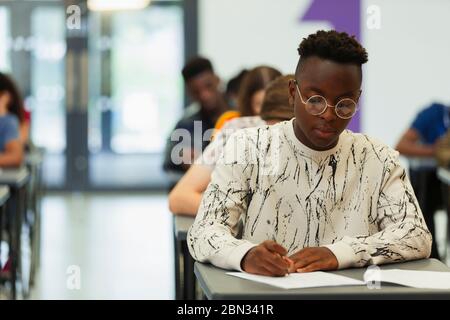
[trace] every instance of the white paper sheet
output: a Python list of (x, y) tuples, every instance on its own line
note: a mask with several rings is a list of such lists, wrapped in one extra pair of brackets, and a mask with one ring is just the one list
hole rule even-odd
[(318, 271), (317, 272), (303, 273), (292, 273), (283, 277), (274, 277), (255, 275), (242, 272), (229, 272), (226, 274), (233, 276), (266, 284), (286, 289), (303, 288), (323, 287), (330, 286), (341, 286), (364, 285), (366, 284), (362, 281), (356, 280), (347, 277), (324, 272)]
[(450, 289), (450, 272), (419, 271), (407, 270), (394, 269), (390, 270), (380, 270), (376, 272), (366, 273), (364, 277), (365, 281), (381, 281), (381, 283), (386, 282), (397, 284), (410, 287), (426, 289)]

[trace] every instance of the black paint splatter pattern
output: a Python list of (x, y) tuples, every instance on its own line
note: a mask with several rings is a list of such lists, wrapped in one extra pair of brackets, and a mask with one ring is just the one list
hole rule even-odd
[[(364, 135), (345, 131), (341, 134), (338, 145), (331, 150), (320, 152), (307, 148), (296, 139), (292, 127), (292, 120), (271, 127), (266, 126), (238, 131), (229, 139), (223, 154), (212, 176), (212, 180), (205, 193), (196, 220), (188, 235), (189, 250), (197, 261), (211, 262), (222, 268), (240, 268), (229, 261), (242, 258), (243, 252), (238, 248), (271, 239), (283, 245), (291, 254), (305, 247), (329, 245), (341, 242), (349, 248), (350, 256), (337, 256), (339, 260), (351, 261), (350, 266), (363, 266), (369, 264), (381, 264), (427, 257), (430, 251), (431, 237), (404, 169), (398, 163), (398, 153), (380, 142)], [(239, 224), (243, 224), (242, 239), (237, 239)]]

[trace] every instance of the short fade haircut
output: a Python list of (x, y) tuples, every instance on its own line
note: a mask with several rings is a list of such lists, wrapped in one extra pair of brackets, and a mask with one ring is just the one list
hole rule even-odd
[(204, 72), (208, 71), (214, 73), (214, 71), (211, 61), (203, 57), (199, 56), (196, 57), (192, 58), (185, 64), (185, 65), (182, 70), (182, 74), (185, 82), (186, 82), (191, 79)]
[(325, 30), (320, 30), (315, 33), (310, 35), (302, 40), (297, 50), (300, 56), (299, 63), (297, 67), (297, 73), (302, 62), (307, 58), (313, 56), (339, 63), (350, 64), (354, 64), (360, 66), (368, 61), (368, 55), (366, 49), (356, 40), (354, 36), (350, 36), (345, 32), (338, 32), (334, 30), (324, 31)]

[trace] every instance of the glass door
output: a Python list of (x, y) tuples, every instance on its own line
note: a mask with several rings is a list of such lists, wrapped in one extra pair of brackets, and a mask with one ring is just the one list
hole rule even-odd
[(162, 154), (167, 136), (182, 112), (184, 94), (182, 80), (180, 73), (184, 59), (183, 36), (183, 8), (175, 3), (171, 5), (152, 5), (144, 10), (110, 13), (95, 13), (91, 15), (90, 49), (91, 69), (98, 71), (93, 74), (89, 110), (89, 147), (90, 183), (94, 186), (111, 188), (123, 186), (141, 188), (164, 185), (164, 175), (161, 169)]
[(10, 74), (17, 83), (24, 97), (25, 107), (31, 114), (31, 139), (34, 144), (46, 149), (46, 157), (44, 163), (44, 171), (46, 184), (52, 187), (62, 187), (66, 184), (65, 177), (65, 155), (66, 147), (65, 124), (65, 107), (64, 103), (65, 93), (64, 73), (65, 51), (65, 9), (62, 2), (54, 1), (1, 1), (0, 6), (0, 44), (0, 71)]
[[(44, 164), (44, 181), (49, 189), (87, 190), (92, 189), (135, 189), (162, 188), (166, 186), (166, 180), (161, 166), (165, 141), (175, 123), (182, 113), (184, 102), (183, 81), (180, 73), (186, 54), (185, 46), (186, 32), (186, 8), (196, 8), (196, 1), (152, 1), (148, 7), (139, 10), (82, 12), (87, 27), (79, 32), (72, 32), (67, 28), (68, 14), (66, 10), (69, 3), (77, 0), (63, 1), (38, 0), (34, 1), (0, 1), (0, 42), (7, 44), (0, 47), (0, 70), (12, 74), (24, 94), (26, 106), (31, 112), (31, 138), (36, 145), (47, 149)], [(85, 100), (85, 106), (73, 108), (74, 104)], [(84, 7), (87, 2), (79, 0), (79, 4)], [(85, 49), (86, 54), (76, 54)], [(189, 49), (190, 55), (196, 52)]]

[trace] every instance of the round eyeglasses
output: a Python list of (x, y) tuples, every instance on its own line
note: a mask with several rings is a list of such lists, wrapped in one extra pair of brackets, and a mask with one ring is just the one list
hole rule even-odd
[(314, 95), (309, 97), (305, 102), (301, 94), (297, 80), (294, 80), (299, 96), (302, 102), (305, 106), (306, 111), (312, 115), (320, 115), (324, 113), (328, 107), (334, 108), (336, 114), (339, 118), (344, 119), (348, 119), (352, 118), (357, 111), (357, 103), (353, 100), (349, 98), (345, 98), (341, 100), (334, 106), (328, 104), (326, 98), (320, 95)]

